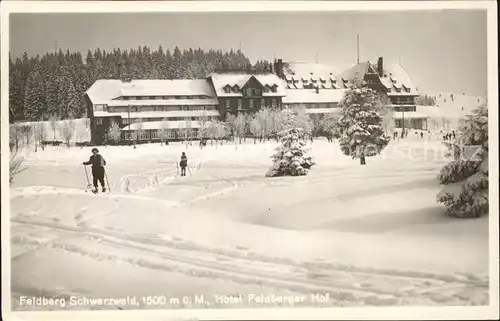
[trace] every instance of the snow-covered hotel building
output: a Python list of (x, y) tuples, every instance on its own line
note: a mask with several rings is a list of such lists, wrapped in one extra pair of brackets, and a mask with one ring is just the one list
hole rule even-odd
[(179, 139), (180, 130), (188, 130), (188, 137), (196, 137), (200, 118), (225, 120), (228, 114), (253, 113), (264, 107), (275, 108), (304, 107), (308, 114), (322, 115), (340, 112), (339, 104), (345, 92), (356, 79), (364, 79), (370, 88), (387, 96), (391, 105), (396, 128), (403, 128), (426, 129), (428, 116), (417, 112), (415, 102), (418, 92), (408, 75), (401, 65), (383, 66), (383, 58), (379, 58), (377, 64), (359, 63), (340, 74), (332, 67), (320, 64), (294, 63), (284, 63), (280, 58), (271, 65), (270, 72), (260, 73), (237, 71), (214, 72), (205, 79), (159, 80), (133, 80), (129, 83), (118, 80), (98, 80), (86, 91), (87, 112), (91, 122), (91, 143), (96, 144), (103, 144), (112, 124), (117, 124), (121, 131), (121, 140), (131, 141), (135, 130), (139, 135), (138, 141), (159, 141), (159, 129), (168, 128), (171, 140)]
[(100, 145), (104, 143), (106, 135), (113, 123), (117, 124), (122, 132), (121, 139), (130, 141), (132, 137), (131, 133), (140, 129), (138, 141), (152, 141), (159, 140), (158, 132), (166, 122), (166, 127), (173, 130), (169, 131), (172, 139), (177, 139), (178, 129), (185, 129), (189, 131), (188, 135), (193, 138), (196, 131), (200, 126), (197, 120), (201, 117), (205, 117), (209, 119), (217, 119), (220, 115), (218, 109), (219, 104), (215, 93), (209, 83), (205, 80), (133, 80), (129, 82), (124, 82), (120, 80), (110, 79), (97, 81), (86, 91), (87, 111), (91, 126), (91, 143)]
[(254, 73), (235, 71), (227, 71), (223, 72), (213, 72), (207, 79), (218, 99), (219, 105), (219, 112), (222, 119), (225, 119), (228, 114), (238, 115), (240, 113), (255, 113), (260, 109), (265, 107), (272, 108), (282, 108), (282, 100), (286, 95), (281, 81), (274, 73)]
[(283, 98), (283, 103), (285, 107), (293, 108), (294, 107), (304, 107), (307, 114), (326, 114), (339, 112), (340, 110), (338, 105), (342, 98), (347, 87), (347, 82), (337, 78), (337, 71), (331, 66), (317, 63), (313, 64), (309, 63), (288, 63), (285, 69), (281, 58), (274, 63), (275, 72), (281, 78), (284, 83), (285, 90), (284, 91), (286, 95)]
[(367, 86), (378, 93), (386, 94), (392, 109), (395, 128), (428, 129), (427, 119), (430, 117), (417, 111), (416, 104), (416, 99), (419, 95), (408, 74), (400, 64), (385, 66), (383, 62), (383, 57), (379, 57), (376, 65), (369, 62), (360, 63), (343, 72), (340, 77), (351, 82), (357, 79), (362, 79), (367, 82)]

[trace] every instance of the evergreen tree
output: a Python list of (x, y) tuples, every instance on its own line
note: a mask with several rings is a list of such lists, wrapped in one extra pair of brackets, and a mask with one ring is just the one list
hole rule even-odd
[(376, 94), (372, 90), (367, 87), (365, 82), (360, 83), (356, 82), (353, 87), (346, 91), (341, 103), (342, 109), (340, 117), (336, 125), (334, 136), (339, 139), (341, 150), (343, 154), (360, 159), (360, 165), (366, 165), (366, 157), (378, 155), (388, 144), (389, 140), (389, 136), (385, 135), (382, 126), (382, 118), (377, 111), (378, 101)]
[(477, 217), (487, 214), (489, 209), (489, 203), (488, 194), (489, 190), (488, 173), (488, 110), (486, 106), (480, 106), (471, 113), (463, 118), (459, 127), (459, 135), (455, 141), (447, 143), (449, 149), (454, 158), (451, 162), (443, 167), (438, 177), (439, 182), (445, 185), (441, 191), (437, 196), (437, 201), (447, 206), (447, 214), (451, 216), (464, 218)]
[(306, 175), (309, 169), (315, 164), (311, 156), (306, 156), (308, 150), (304, 139), (305, 131), (300, 127), (300, 120), (295, 119), (294, 115), (290, 113), (287, 114), (285, 123), (284, 130), (278, 133), (278, 138), (281, 143), (282, 144), (275, 149), (275, 153), (272, 157), (273, 164), (266, 174), (266, 177), (285, 176), (297, 176)]
[(107, 135), (111, 142), (115, 143), (115, 144), (119, 142), (121, 138), (121, 131), (119, 126), (117, 122), (113, 121), (112, 122), (110, 127), (108, 130), (108, 135)]
[(44, 90), (42, 90), (41, 75), (37, 69), (31, 72), (27, 80), (25, 97), (24, 102), (24, 119), (32, 121), (39, 120), (42, 116), (41, 111), (44, 104), (43, 97), (44, 99)]

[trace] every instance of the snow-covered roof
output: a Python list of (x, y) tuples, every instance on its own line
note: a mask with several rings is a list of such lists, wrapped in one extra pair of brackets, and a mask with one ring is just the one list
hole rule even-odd
[(208, 116), (213, 117), (220, 116), (219, 111), (215, 110), (201, 110), (197, 111), (155, 111), (133, 112), (99, 112), (94, 112), (94, 117), (104, 117), (139, 118), (156, 118), (179, 117), (197, 117)]
[(339, 79), (344, 79), (350, 82), (357, 78), (363, 79), (368, 71), (370, 66), (370, 62), (364, 62), (355, 65), (346, 70), (339, 75)]
[(341, 112), (341, 108), (335, 107), (337, 108), (309, 108), (305, 109), (305, 113), (308, 114), (322, 114), (335, 113), (339, 113)]
[[(418, 95), (418, 93), (408, 74), (400, 63), (396, 64), (388, 64), (383, 66), (383, 75), (379, 78), (383, 86), (390, 90), (387, 94), (390, 96), (399, 96)], [(350, 83), (357, 78), (363, 79), (368, 72), (372, 72), (376, 74), (377, 65), (364, 62), (355, 65), (340, 74), (340, 78), (346, 79)], [(401, 89), (401, 91), (397, 92), (396, 88)], [(409, 93), (406, 89), (410, 89)]]
[(316, 63), (308, 63), (290, 62), (289, 65), (289, 70), (294, 74), (288, 73), (285, 74), (286, 80), (292, 77), (295, 79), (302, 79), (315, 80), (319, 82), (322, 80), (320, 79), (326, 80), (332, 77), (336, 77), (337, 73), (337, 69), (331, 65)]
[(177, 79), (173, 80), (133, 80), (129, 83), (124, 83), (119, 93), (119, 96), (180, 96), (184, 95), (195, 96), (206, 96), (213, 97), (214, 94), (208, 82), (203, 79)]
[(191, 128), (189, 129), (197, 128), (201, 128), (200, 124), (196, 121), (192, 121), (188, 122), (184, 121), (155, 121), (153, 122), (148, 122), (134, 123), (127, 126), (121, 129), (122, 131), (137, 130), (140, 126), (142, 130), (157, 130), (162, 129), (165, 123), (167, 124), (166, 128), (170, 129), (174, 129)]
[(109, 104), (117, 98), (123, 96), (203, 96), (216, 97), (209, 83), (203, 79), (150, 80), (133, 80), (130, 82), (125, 82), (115, 79), (100, 79), (95, 82), (86, 92), (89, 98), (93, 104)]
[(107, 104), (114, 96), (118, 95), (124, 83), (122, 81), (114, 79), (100, 79), (95, 82), (86, 92), (86, 93), (93, 104)]
[[(408, 74), (402, 66), (403, 65), (399, 64), (395, 64), (384, 66), (384, 75), (380, 79), (383, 85), (387, 88), (393, 88), (391, 87), (401, 88), (401, 93), (393, 89), (387, 95), (418, 95), (418, 91), (417, 91)], [(405, 91), (405, 88), (410, 89), (410, 92)], [(404, 87), (402, 88), (402, 84)]]
[(429, 116), (423, 113), (419, 112), (404, 112), (404, 114), (403, 116), (403, 112), (394, 112), (393, 114), (393, 118), (396, 119), (412, 119), (429, 118)]
[(274, 74), (270, 73), (264, 74), (253, 74), (241, 72), (242, 73), (232, 72), (225, 73), (213, 73), (208, 77), (211, 78), (214, 85), (217, 96), (222, 97), (238, 97), (243, 95), (240, 91), (236, 92), (232, 91), (228, 93), (223, 89), (228, 85), (232, 88), (236, 85), (241, 88), (253, 77), (263, 86), (272, 86), (276, 84), (277, 88), (276, 92), (272, 92), (264, 93), (264, 96), (284, 96), (283, 88), (284, 89), (281, 79)]
[(322, 89), (336, 89), (341, 87), (337, 78), (337, 69), (331, 65), (315, 63), (296, 63), (289, 63), (289, 70), (285, 72), (285, 88), (290, 89), (304, 89), (304, 85), (308, 86), (312, 85), (317, 86)]
[(115, 107), (119, 106), (123, 107), (132, 106), (162, 106), (193, 105), (197, 106), (198, 105), (218, 105), (218, 100), (213, 98), (209, 99), (178, 99), (156, 100), (116, 100), (110, 101), (106, 104), (109, 106)]
[(286, 96), (282, 100), (282, 104), (303, 103), (339, 103), (343, 97), (345, 89), (334, 89), (336, 90), (328, 89), (319, 89), (319, 92), (313, 89), (303, 89), (301, 90), (285, 90)]

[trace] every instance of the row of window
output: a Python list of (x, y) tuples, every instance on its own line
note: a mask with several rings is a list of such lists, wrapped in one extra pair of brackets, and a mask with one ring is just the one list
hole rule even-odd
[(186, 96), (121, 96), (115, 99), (118, 100), (161, 100), (182, 99), (211, 99), (212, 97), (205, 95), (190, 95)]
[[(402, 91), (402, 88), (399, 88), (395, 86), (392, 87), (394, 88), (389, 88), (388, 87), (387, 92), (391, 92), (393, 91), (399, 93)], [(407, 93), (411, 92), (411, 89), (403, 86), (404, 92), (409, 92)]]
[[(309, 79), (302, 78), (300, 79), (288, 79), (287, 82), (289, 84), (297, 83), (301, 82), (304, 84), (314, 84), (318, 83), (318, 80), (313, 78)], [(335, 84), (337, 83), (337, 80), (333, 78), (330, 78), (328, 79), (330, 83)], [(327, 83), (327, 79), (321, 78), (319, 80), (320, 83), (325, 84)], [(342, 81), (345, 83), (348, 81), (344, 79)]]
[(293, 108), (294, 107), (303, 107), (307, 109), (320, 108), (334, 108), (338, 107), (338, 104), (336, 103), (296, 103), (292, 104), (288, 104), (285, 106)]
[(406, 106), (404, 107), (394, 107), (394, 111), (399, 112), (405, 111), (406, 112), (415, 112), (416, 110), (416, 106)]
[[(268, 85), (264, 86), (263, 90), (259, 88), (247, 88), (242, 92), (247, 96), (261, 96), (263, 91), (265, 93), (273, 92), (273, 93), (277, 92), (277, 85), (274, 84), (271, 86)], [(240, 91), (239, 87), (236, 85), (232, 87), (230, 85), (226, 85), (224, 88), (225, 93), (229, 93), (233, 92), (235, 93), (239, 93)]]
[(396, 104), (414, 104), (415, 102), (415, 101), (414, 97), (404, 97), (396, 96), (391, 98), (391, 101)]
[[(139, 131), (139, 133), (135, 132), (124, 132), (124, 136), (123, 136), (125, 140), (137, 140), (135, 139), (141, 140), (158, 139), (160, 138), (159, 134), (159, 130), (145, 130), (143, 131)], [(186, 134), (188, 139), (198, 138), (198, 129), (167, 129), (166, 133), (167, 139), (173, 139), (183, 137), (181, 138), (186, 138)], [(140, 136), (137, 139), (136, 135)]]
[(207, 106), (202, 105), (198, 106), (185, 105), (183, 106), (133, 106), (127, 107), (123, 106), (117, 107), (108, 107), (107, 110), (109, 112), (134, 112), (155, 111), (192, 111), (211, 110), (215, 110), (217, 107), (209, 105)]
[[(262, 107), (266, 107), (277, 108), (279, 104), (279, 103), (278, 99), (266, 99), (262, 98), (261, 100), (260, 98), (260, 106)], [(255, 100), (257, 99), (249, 99), (248, 102), (248, 108), (251, 109), (255, 108)], [(227, 99), (225, 101), (225, 106), (224, 104), (225, 109), (231, 109), (231, 100)], [(238, 99), (237, 102), (237, 109), (239, 110), (243, 109), (242, 103), (242, 99)]]
[[(121, 124), (126, 125), (131, 124), (139, 121), (140, 120), (144, 122), (166, 121), (195, 121), (199, 119), (199, 117), (166, 117), (164, 118), (125, 118), (121, 119)], [(99, 125), (103, 125), (103, 118), (96, 118), (96, 124)], [(217, 120), (218, 117), (214, 116), (210, 117), (207, 117), (208, 120), (213, 120), (213, 121)]]

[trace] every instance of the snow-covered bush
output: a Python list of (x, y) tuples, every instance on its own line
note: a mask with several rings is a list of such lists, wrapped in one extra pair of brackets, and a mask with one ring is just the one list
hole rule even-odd
[(62, 127), (62, 131), (61, 133), (66, 144), (69, 149), (70, 147), (70, 142), (74, 134), (75, 128), (75, 124), (73, 120), (72, 119), (68, 119), (64, 121)]
[(276, 153), (272, 156), (273, 164), (266, 174), (266, 177), (285, 176), (297, 176), (306, 175), (311, 167), (315, 164), (311, 156), (305, 156), (308, 151), (304, 137), (306, 132), (298, 126), (299, 121), (295, 120), (293, 115), (289, 115), (284, 130), (278, 133), (278, 138), (281, 143), (282, 144), (275, 149)]
[(19, 147), (19, 144), (22, 138), (22, 136), (21, 127), (17, 124), (10, 124), (9, 127), (9, 143), (11, 151), (13, 151), (15, 147), (15, 151), (18, 151)]
[(12, 184), (13, 182), (14, 177), (18, 174), (27, 169), (27, 167), (23, 166), (23, 162), (25, 161), (25, 157), (24, 157), (20, 155), (16, 152), (12, 152), (10, 155), (9, 174), (9, 183)]
[(488, 175), (488, 110), (486, 106), (480, 106), (469, 115), (465, 116), (461, 121), (459, 128), (459, 135), (457, 139), (451, 143), (446, 143), (455, 159), (442, 168), (438, 177), (439, 182), (445, 185), (441, 191), (437, 194), (437, 201), (446, 205), (448, 215), (463, 218), (478, 217), (487, 214), (489, 209), (488, 192), (489, 188)]
[(35, 138), (35, 152), (37, 152), (38, 144), (41, 146), (42, 150), (44, 150), (44, 146), (43, 142), (46, 140), (47, 136), (47, 132), (43, 121), (37, 123), (33, 123), (33, 130)]
[(359, 157), (361, 165), (366, 164), (365, 157), (374, 156), (380, 153), (388, 144), (390, 138), (385, 134), (382, 125), (382, 118), (378, 112), (380, 103), (375, 92), (367, 87), (365, 82), (360, 83), (355, 83), (353, 87), (346, 91), (341, 103), (342, 110), (339, 118), (335, 126), (334, 137), (339, 139), (340, 147), (343, 154), (350, 156), (354, 159)]
[(121, 137), (121, 131), (119, 126), (117, 122), (113, 121), (108, 131), (108, 136), (111, 141), (116, 144), (117, 143), (120, 141)]

